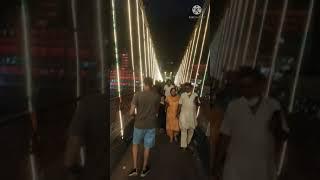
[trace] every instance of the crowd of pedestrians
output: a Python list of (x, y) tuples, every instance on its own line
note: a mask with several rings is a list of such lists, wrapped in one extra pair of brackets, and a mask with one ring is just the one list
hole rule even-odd
[[(197, 125), (196, 117), (197, 115), (197, 108), (200, 104), (198, 94), (194, 92), (193, 86), (189, 83), (184, 84), (183, 89), (180, 88), (173, 84), (171, 80), (167, 80), (167, 83), (157, 82), (154, 86), (152, 83), (152, 79), (148, 77), (144, 79), (144, 86), (143, 91), (136, 93), (133, 98), (131, 105), (130, 115), (132, 116), (135, 121), (134, 126), (132, 151), (133, 163), (133, 169), (129, 172), (129, 176), (138, 176), (145, 177), (150, 171), (149, 161), (150, 149), (155, 146), (157, 129), (159, 128), (161, 133), (166, 132), (166, 134), (170, 143), (177, 142), (180, 140), (180, 146), (182, 150), (186, 151), (192, 139), (194, 131)], [(137, 157), (139, 144), (143, 144), (144, 148), (144, 157), (142, 169), (140, 173), (137, 163)]]
[[(211, 166), (210, 172), (214, 180), (270, 180), (275, 178), (277, 165), (280, 156), (281, 146), (289, 131), (285, 120), (286, 114), (278, 101), (271, 97), (266, 96), (265, 88), (266, 80), (257, 69), (242, 67), (236, 72), (225, 75), (226, 79), (217, 85), (211, 98), (214, 102), (211, 108), (213, 115), (208, 118), (210, 122), (210, 162)], [(146, 177), (151, 169), (149, 160), (151, 149), (155, 146), (157, 133), (166, 133), (169, 143), (178, 143), (182, 151), (190, 150), (190, 144), (197, 126), (197, 115), (200, 104), (200, 98), (192, 84), (188, 83), (177, 86), (170, 81), (153, 83), (153, 78), (146, 77), (143, 82), (143, 90), (135, 94), (131, 102), (130, 115), (134, 121), (134, 127), (132, 145), (132, 154), (133, 166), (128, 175)], [(104, 95), (97, 95), (87, 98), (80, 102), (75, 117), (70, 126), (70, 137), (68, 143), (65, 163), (71, 173), (78, 170), (73, 166), (77, 160), (77, 156), (82, 143), (86, 146), (88, 174), (84, 174), (89, 178), (93, 176), (91, 172), (96, 172), (97, 179), (106, 176), (102, 172), (103, 163), (97, 152), (103, 153), (107, 147), (101, 146), (104, 139), (103, 129), (105, 120), (100, 115), (105, 112), (106, 103)], [(140, 145), (144, 145), (142, 168), (138, 167), (138, 154)], [(97, 144), (97, 139), (102, 142)], [(96, 109), (92, 107), (101, 107)]]

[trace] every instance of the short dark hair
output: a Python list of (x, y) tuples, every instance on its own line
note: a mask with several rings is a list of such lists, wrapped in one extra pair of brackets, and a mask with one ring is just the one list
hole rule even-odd
[(186, 87), (192, 87), (192, 84), (189, 82), (188, 82), (183, 85)]
[(153, 86), (153, 79), (150, 77), (145, 77), (144, 80), (144, 85), (151, 87)]
[(170, 93), (173, 91), (171, 90), (176, 90), (176, 87), (174, 87), (170, 89)]

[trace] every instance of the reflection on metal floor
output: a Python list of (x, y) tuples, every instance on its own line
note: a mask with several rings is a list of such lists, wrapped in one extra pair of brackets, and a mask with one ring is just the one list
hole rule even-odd
[[(145, 177), (142, 179), (149, 180), (193, 180), (197, 179), (202, 180), (206, 180), (207, 178), (204, 174), (200, 164), (200, 160), (196, 157), (192, 153), (188, 151), (184, 151), (180, 150), (179, 145), (174, 143), (172, 144), (169, 143), (167, 138), (163, 134), (157, 135), (157, 143), (156, 147), (152, 150), (150, 158), (150, 164), (151, 172)], [(122, 159), (117, 167), (113, 171), (111, 175), (111, 180), (130, 180), (141, 179), (141, 177), (128, 177), (128, 171), (131, 171), (132, 165), (131, 148), (128, 148)], [(142, 163), (142, 147), (138, 150), (140, 150), (139, 157), (140, 158), (139, 162)]]

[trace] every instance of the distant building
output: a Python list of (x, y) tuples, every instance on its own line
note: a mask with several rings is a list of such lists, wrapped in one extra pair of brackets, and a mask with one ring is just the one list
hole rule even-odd
[[(132, 88), (133, 86), (133, 73), (131, 65), (131, 61), (129, 61), (129, 57), (127, 52), (126, 51), (122, 51), (124, 52), (120, 54), (120, 64), (119, 68), (120, 72), (120, 84), (122, 88)], [(116, 89), (118, 85), (117, 71), (115, 66), (111, 71), (110, 74), (110, 83), (111, 89)], [(140, 81), (140, 79), (139, 72), (135, 72), (135, 78), (136, 82)]]

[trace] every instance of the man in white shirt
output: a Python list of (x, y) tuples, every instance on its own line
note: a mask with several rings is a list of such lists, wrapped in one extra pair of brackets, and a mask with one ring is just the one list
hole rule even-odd
[(167, 82), (165, 86), (164, 87), (165, 95), (166, 97), (170, 96), (170, 92), (173, 87), (174, 89), (174, 86), (171, 80), (167, 80)]
[[(285, 123), (283, 113), (277, 113), (282, 111), (280, 105), (275, 99), (263, 96), (263, 85), (262, 76), (255, 70), (249, 68), (245, 68), (239, 73), (240, 77), (240, 89), (241, 97), (232, 101), (228, 106), (220, 130), (221, 136), (219, 144), (219, 149), (216, 156), (217, 173), (224, 158), (226, 155), (226, 159), (223, 172), (223, 180), (271, 180), (275, 178), (276, 158), (276, 150), (275, 146), (277, 139), (275, 129), (281, 126), (280, 129), (284, 129)], [(278, 122), (274, 123), (274, 119), (282, 122)], [(280, 114), (280, 118), (274, 116)]]
[(188, 145), (189, 145), (191, 141), (193, 136), (194, 130), (196, 128), (197, 124), (196, 115), (197, 117), (197, 108), (200, 104), (199, 99), (197, 93), (193, 93), (192, 90), (192, 86), (189, 82), (185, 85), (186, 87), (186, 92), (182, 93), (179, 102), (179, 104), (177, 116), (178, 116), (181, 133), (181, 148), (186, 149)]

